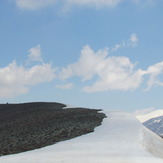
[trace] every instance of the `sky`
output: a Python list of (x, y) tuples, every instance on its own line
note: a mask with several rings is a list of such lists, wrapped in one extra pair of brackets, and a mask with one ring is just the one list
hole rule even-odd
[(42, 101), (49, 102), (59, 102), (74, 106), (113, 110), (118, 110), (133, 111), (141, 109), (163, 109), (163, 58), (163, 21), (162, 17), (163, 13), (163, 0), (63, 0), (0, 0), (0, 52), (1, 56), (0, 63), (0, 103), (17, 103)]

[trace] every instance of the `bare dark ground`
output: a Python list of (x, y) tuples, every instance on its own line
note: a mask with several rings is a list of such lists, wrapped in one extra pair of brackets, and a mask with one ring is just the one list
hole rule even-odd
[(76, 108), (62, 109), (65, 105), (58, 103), (34, 102), (36, 103), (12, 104), (0, 104), (0, 156), (22, 152), (30, 150), (47, 146), (55, 143), (61, 141), (70, 139), (88, 133), (93, 132), (95, 127), (100, 126), (102, 121), (107, 115), (98, 112), (99, 110), (94, 109), (80, 108)]

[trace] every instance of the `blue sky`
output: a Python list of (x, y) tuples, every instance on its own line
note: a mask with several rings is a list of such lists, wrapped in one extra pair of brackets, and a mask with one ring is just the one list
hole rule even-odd
[(133, 111), (139, 109), (150, 108), (163, 109), (163, 48), (163, 22), (162, 18), (163, 12), (163, 1), (159, 0), (93, 0), (27, 0), (2, 0), (0, 4), (0, 52), (1, 56), (0, 63), (0, 103), (15, 103), (37, 101), (47, 101), (60, 102), (76, 106), (107, 109), (112, 110), (122, 110)]

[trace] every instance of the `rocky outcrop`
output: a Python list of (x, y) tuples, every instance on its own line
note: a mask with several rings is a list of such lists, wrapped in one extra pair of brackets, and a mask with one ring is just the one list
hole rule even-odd
[(11, 104), (0, 104), (0, 156), (10, 154), (22, 152), (39, 148), (56, 143), (60, 141), (66, 140), (85, 134), (89, 133), (94, 131), (94, 128), (100, 125), (103, 119), (106, 115), (97, 111), (100, 111), (95, 109), (81, 108), (74, 108), (62, 109), (66, 106), (64, 104), (54, 103), (39, 102), (37, 103)]

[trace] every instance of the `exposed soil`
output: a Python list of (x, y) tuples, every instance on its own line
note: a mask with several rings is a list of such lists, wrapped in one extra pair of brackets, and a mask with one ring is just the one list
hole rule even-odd
[(37, 103), (10, 104), (0, 104), (0, 156), (22, 152), (30, 150), (47, 146), (55, 143), (61, 141), (70, 139), (88, 133), (93, 132), (95, 127), (101, 125), (102, 120), (107, 116), (103, 113), (99, 113), (97, 109), (77, 108), (62, 109), (65, 105), (58, 103), (35, 102)]

